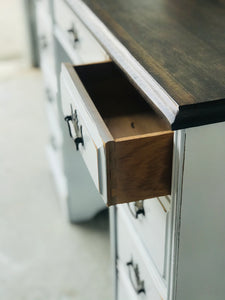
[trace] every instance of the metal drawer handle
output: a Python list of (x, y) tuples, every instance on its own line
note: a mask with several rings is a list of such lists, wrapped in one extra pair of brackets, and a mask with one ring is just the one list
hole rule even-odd
[[(75, 109), (73, 112), (72, 106), (71, 104), (71, 115), (65, 117), (64, 119), (67, 123), (70, 137), (73, 139), (76, 146), (76, 149), (78, 152), (79, 148), (79, 144), (83, 144), (81, 145), (84, 146), (84, 143), (82, 130), (82, 126), (79, 126), (77, 112)], [(76, 135), (77, 136), (73, 137), (70, 125), (70, 121), (72, 124)]]
[(70, 116), (66, 116), (64, 119), (67, 123), (70, 137), (73, 138), (70, 126), (69, 121), (72, 121), (72, 117)]
[[(138, 265), (133, 263), (133, 259), (130, 260), (132, 261), (127, 262), (128, 269), (129, 275), (130, 280), (132, 285), (134, 289), (137, 294), (144, 293), (145, 293), (144, 282), (143, 280), (140, 280), (139, 268)], [(133, 274), (135, 276), (132, 276), (132, 272)], [(135, 283), (134, 281), (135, 279)]]
[(134, 204), (134, 210), (131, 209), (131, 207), (130, 203), (127, 203), (127, 204), (132, 216), (133, 216), (136, 220), (140, 214), (141, 215), (145, 216), (144, 201), (142, 200), (138, 200), (140, 201), (136, 201)]
[(79, 41), (78, 34), (78, 33), (74, 25), (74, 23), (71, 27), (71, 28), (68, 29), (67, 32), (72, 35), (73, 39), (73, 44), (75, 47), (75, 44)]

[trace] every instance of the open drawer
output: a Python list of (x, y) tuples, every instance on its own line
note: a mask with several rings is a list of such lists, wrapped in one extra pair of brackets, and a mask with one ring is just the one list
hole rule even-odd
[(99, 191), (108, 205), (141, 200), (170, 194), (171, 188), (171, 175), (173, 136), (166, 121), (149, 106), (120, 69), (113, 62), (76, 66), (63, 63), (61, 77), (61, 96), (64, 115), (71, 136), (75, 143), (74, 151), (79, 150)]

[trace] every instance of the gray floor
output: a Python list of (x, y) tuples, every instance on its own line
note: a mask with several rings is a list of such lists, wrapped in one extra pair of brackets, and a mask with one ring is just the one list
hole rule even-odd
[(62, 218), (53, 182), (48, 167), (45, 152), (45, 147), (47, 139), (47, 127), (44, 109), (42, 79), (39, 71), (27, 69), (19, 64), (18, 67), (12, 66), (7, 66), (8, 73), (3, 76), (0, 88), (0, 220), (0, 300), (89, 300), (96, 299), (100, 300), (111, 299), (111, 267), (108, 224), (108, 215), (106, 210), (90, 222), (80, 225), (70, 225)]
[(0, 47), (0, 60), (4, 59), (5, 60), (9, 60), (17, 58), (17, 59), (24, 55), (25, 51), (27, 54), (27, 48), (25, 43), (26, 39), (25, 31), (26, 31), (25, 25), (24, 18), (23, 4), (24, 0), (12, 0), (8, 1), (4, 0), (0, 0)]

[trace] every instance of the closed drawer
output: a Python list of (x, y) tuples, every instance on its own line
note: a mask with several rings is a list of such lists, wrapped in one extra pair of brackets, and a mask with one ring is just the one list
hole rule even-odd
[(47, 101), (46, 101), (45, 105), (46, 109), (46, 113), (49, 127), (48, 126), (49, 132), (49, 133), (53, 148), (57, 149), (61, 147), (62, 145), (63, 139), (58, 116), (55, 111), (55, 104), (51, 102)]
[(143, 249), (142, 245), (139, 241), (139, 237), (135, 234), (129, 226), (129, 222), (126, 222), (123, 218), (117, 217), (117, 251), (118, 260), (117, 264), (118, 272), (118, 284), (120, 281), (127, 286), (126, 282), (130, 282), (131, 288), (137, 299), (146, 299), (159, 300), (166, 299), (167, 293), (167, 289), (165, 284), (162, 278), (160, 278), (157, 272), (152, 264), (151, 260)]
[[(158, 292), (153, 283), (150, 275), (144, 268), (143, 270), (143, 265), (137, 264), (134, 258), (133, 260), (129, 260), (125, 265), (118, 260), (118, 300), (166, 300), (166, 298), (163, 298), (159, 292)], [(135, 276), (138, 271), (139, 277)]]
[(57, 96), (55, 91), (52, 87), (48, 82), (46, 83), (45, 81), (45, 91), (46, 99), (49, 105), (48, 107), (54, 111), (55, 116), (59, 119), (59, 114), (57, 102)]
[(118, 288), (117, 300), (125, 300), (127, 299), (132, 300), (136, 300), (142, 296), (144, 295), (140, 293), (138, 294), (137, 294), (133, 287), (129, 277), (127, 273), (127, 269), (122, 266), (118, 261), (118, 286), (117, 284)]
[(44, 76), (45, 82), (46, 82), (53, 87), (51, 88), (55, 91), (57, 90), (56, 86), (55, 67), (54, 52), (53, 31), (52, 24), (51, 15), (47, 13), (42, 4), (46, 2), (38, 1), (36, 5), (37, 28), (40, 57), (41, 68)]
[(161, 276), (165, 278), (166, 270), (167, 242), (168, 221), (169, 215), (170, 205), (169, 201), (167, 197), (156, 198), (149, 199), (142, 201), (134, 202), (127, 204), (123, 204), (119, 206), (118, 213), (118, 218), (127, 218), (133, 227), (134, 231), (140, 238), (144, 246), (148, 252), (152, 259)]
[[(112, 205), (166, 195), (170, 194), (171, 186), (171, 171), (173, 136), (173, 132), (169, 130), (167, 124), (144, 100), (117, 66), (112, 62), (98, 64), (84, 65), (75, 67), (69, 64), (65, 64), (62, 69), (61, 82), (63, 112), (71, 131), (75, 132), (73, 138), (88, 167), (92, 169), (91, 174), (96, 185), (108, 205)], [(94, 164), (94, 168), (90, 164)]]
[(75, 14), (64, 1), (60, 0), (55, 0), (54, 2), (55, 20), (57, 25), (58, 31), (58, 36), (63, 42), (64, 47), (67, 47), (67, 51), (72, 57), (75, 64), (87, 63), (104, 61), (109, 60), (109, 57), (97, 41)]

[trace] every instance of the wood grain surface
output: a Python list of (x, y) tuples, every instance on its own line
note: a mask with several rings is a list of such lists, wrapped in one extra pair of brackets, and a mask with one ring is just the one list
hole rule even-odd
[(176, 120), (171, 125), (173, 129), (225, 120), (225, 6), (225, 1), (197, 0), (180, 0), (141, 0), (137, 1), (131, 0), (83, 0), (103, 22), (110, 30), (125, 46), (130, 52), (157, 81), (173, 98), (180, 107)]
[(115, 140), (107, 143), (106, 146), (107, 171), (108, 187), (108, 206), (120, 203), (124, 203), (161, 196), (169, 195), (171, 192), (172, 155), (173, 149), (173, 132), (169, 131), (167, 132), (159, 132), (144, 136), (140, 136)]
[(80, 80), (84, 86), (100, 115), (114, 139), (123, 137), (147, 134), (148, 133), (166, 131), (171, 129), (166, 119), (155, 111), (146, 102), (140, 94), (129, 81), (121, 70), (116, 65), (114, 62), (108, 62), (106, 63), (102, 63), (77, 66), (75, 68)]

